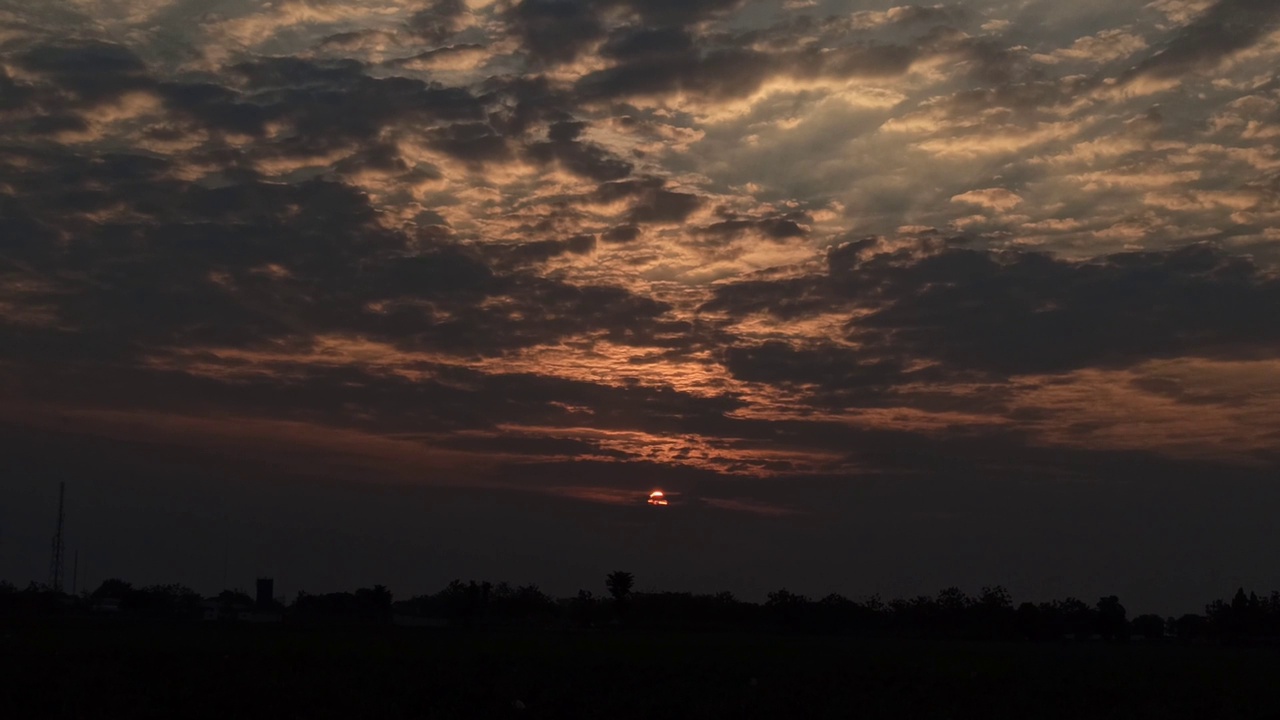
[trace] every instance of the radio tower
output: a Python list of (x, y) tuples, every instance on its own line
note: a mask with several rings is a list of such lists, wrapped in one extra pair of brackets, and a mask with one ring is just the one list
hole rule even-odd
[(57, 523), (57, 529), (52, 541), (52, 554), (50, 566), (50, 587), (56, 593), (61, 593), (63, 589), (64, 561), (64, 550), (63, 533), (64, 517), (65, 483), (60, 483), (59, 504)]

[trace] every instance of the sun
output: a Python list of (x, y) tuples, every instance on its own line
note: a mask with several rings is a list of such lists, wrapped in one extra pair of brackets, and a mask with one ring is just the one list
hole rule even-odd
[(648, 502), (650, 505), (661, 506), (668, 506), (668, 501), (663, 492), (659, 490), (656, 490), (649, 494)]

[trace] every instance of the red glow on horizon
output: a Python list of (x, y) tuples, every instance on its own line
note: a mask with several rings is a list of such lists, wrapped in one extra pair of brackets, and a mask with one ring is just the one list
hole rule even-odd
[(648, 502), (649, 504), (657, 506), (666, 506), (669, 504), (663, 492), (659, 490), (653, 492), (649, 495)]

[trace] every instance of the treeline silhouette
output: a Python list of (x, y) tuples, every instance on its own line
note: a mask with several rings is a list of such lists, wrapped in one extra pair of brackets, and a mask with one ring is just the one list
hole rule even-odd
[(291, 602), (229, 589), (209, 598), (181, 585), (134, 586), (120, 579), (109, 579), (92, 591), (70, 596), (34, 582), (23, 590), (0, 580), (0, 618), (51, 616), (121, 621), (220, 622), (279, 622), (303, 625), (414, 625), (444, 627), (554, 627), (588, 629), (658, 629), (688, 631), (777, 631), (910, 638), (1043, 641), (1066, 640), (1128, 641), (1133, 639), (1239, 643), (1280, 643), (1280, 591), (1265, 597), (1239, 589), (1230, 600), (1213, 600), (1202, 613), (1170, 617), (1148, 614), (1130, 618), (1118, 596), (1105, 596), (1091, 604), (1075, 598), (1017, 605), (1003, 586), (984, 588), (976, 597), (950, 587), (935, 595), (883, 601), (876, 595), (858, 602), (835, 593), (817, 600), (782, 589), (769, 594), (766, 603), (745, 602), (728, 593), (635, 592), (633, 575), (619, 570), (607, 576), (603, 595), (584, 589), (571, 598), (552, 598), (536, 586), (456, 580), (437, 592), (397, 601), (381, 584), (348, 592), (313, 594), (300, 591)]

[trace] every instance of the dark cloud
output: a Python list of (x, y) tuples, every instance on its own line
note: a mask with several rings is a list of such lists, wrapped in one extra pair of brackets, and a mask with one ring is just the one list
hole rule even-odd
[(737, 378), (748, 381), (773, 385), (815, 385), (828, 392), (856, 391), (867, 396), (882, 392), (903, 380), (904, 368), (903, 363), (893, 360), (879, 360), (868, 358), (866, 353), (851, 348), (824, 344), (811, 347), (799, 347), (780, 341), (769, 341), (759, 345), (744, 345), (726, 349), (723, 361), (726, 368)]
[(97, 108), (118, 100), (131, 93), (149, 93), (155, 90), (155, 80), (148, 72), (146, 65), (134, 52), (120, 45), (98, 41), (66, 41), (37, 44), (7, 57), (20, 74), (12, 78), (7, 70), (0, 70), (0, 135), (10, 136), (19, 142), (36, 137), (58, 140), (65, 134), (89, 134), (93, 128), (91, 117)]
[(36, 136), (57, 136), (63, 133), (76, 133), (87, 132), (90, 128), (89, 124), (82, 116), (73, 114), (59, 114), (36, 117), (27, 122), (20, 125), (20, 131)]
[[(1072, 263), (1029, 253), (999, 255), (956, 249), (922, 260), (899, 277), (897, 269), (881, 268), (881, 296), (891, 303), (849, 325), (851, 336), (915, 356), (935, 358), (957, 367), (1001, 373), (1053, 372), (1098, 365), (1125, 365), (1148, 358), (1188, 356), (1245, 357), (1280, 349), (1280, 331), (1263, 319), (1280, 311), (1280, 284), (1246, 260), (1207, 246), (1192, 246), (1173, 251), (1117, 254), (1096, 262)], [(852, 277), (875, 281), (876, 269), (868, 276), (856, 271)]]
[(158, 92), (170, 110), (179, 115), (216, 129), (254, 136), (261, 136), (273, 113), (261, 105), (243, 100), (239, 93), (223, 86), (210, 83), (163, 83), (158, 86)]
[(55, 44), (38, 45), (16, 56), (17, 63), (26, 70), (39, 74), (71, 93), (84, 102), (93, 103), (117, 97), (127, 91), (144, 89), (152, 85), (145, 64), (134, 52), (123, 46), (99, 41), (81, 41)]
[(0, 113), (9, 113), (24, 108), (36, 96), (36, 91), (32, 86), (15, 81), (4, 68), (0, 68)]
[(395, 36), (388, 32), (377, 30), (360, 30), (333, 34), (324, 38), (318, 43), (317, 48), (324, 50), (332, 50), (352, 52), (362, 49), (366, 44), (381, 41), (394, 41)]
[(574, 141), (580, 136), (587, 126), (586, 123), (578, 121), (560, 121), (552, 125), (548, 132), (548, 139), (553, 142), (557, 143)]
[(558, 63), (572, 61), (593, 42), (601, 38), (606, 31), (597, 10), (591, 3), (574, 0), (521, 0), (506, 12), (506, 19), (522, 42), (523, 47), (536, 63)]
[(658, 191), (666, 184), (662, 178), (645, 177), (616, 182), (607, 182), (598, 186), (590, 199), (595, 202), (604, 203), (610, 203), (625, 199), (643, 196)]
[[(859, 365), (887, 358), (931, 359), (956, 372), (979, 371), (997, 377), (1029, 373), (1050, 373), (1095, 366), (1124, 366), (1155, 357), (1200, 357), (1245, 358), (1268, 356), (1280, 350), (1280, 334), (1267, 319), (1280, 311), (1280, 283), (1249, 261), (1203, 244), (1170, 251), (1116, 254), (1093, 261), (1073, 262), (1031, 252), (991, 252), (951, 248), (916, 258), (910, 250), (867, 254), (875, 240), (846, 245), (831, 253), (831, 274), (776, 281), (751, 281), (723, 286), (703, 309), (726, 312), (735, 317), (762, 312), (786, 319), (843, 308), (862, 308), (846, 329), (861, 351), (840, 350), (834, 357), (848, 358), (851, 377), (858, 377)], [(831, 382), (832, 349), (820, 360), (785, 346), (769, 346), (733, 356), (740, 366), (764, 352), (772, 354), (759, 364), (799, 382)]]
[(488, 248), (498, 262), (516, 265), (524, 265), (540, 263), (567, 254), (582, 255), (592, 252), (596, 247), (596, 236), (591, 234), (583, 234), (560, 240), (543, 240), (527, 242), (513, 245)]
[(621, 61), (631, 61), (644, 58), (687, 57), (696, 51), (695, 40), (686, 29), (673, 27), (657, 28), (626, 26), (614, 31), (600, 49), (600, 54), (605, 57)]
[[(596, 241), (590, 234), (517, 245), (488, 262), (480, 253), (451, 243), (445, 234), (411, 240), (380, 225), (367, 197), (342, 183), (319, 180), (296, 184), (243, 182), (214, 188), (168, 179), (168, 161), (131, 154), (89, 159), (56, 155), (42, 158), (60, 171), (0, 178), (21, 183), (27, 193), (5, 218), (11, 229), (30, 228), (24, 242), (5, 246), (0, 259), (48, 278), (46, 301), (56, 319), (51, 325), (10, 331), (24, 361), (63, 356), (125, 361), (175, 346), (253, 347), (287, 338), (327, 333), (356, 334), (407, 349), (482, 356), (553, 341), (561, 337), (598, 332), (625, 344), (664, 346), (677, 342), (688, 326), (666, 318), (669, 306), (616, 287), (572, 284), (513, 269), (565, 254), (589, 253)], [(102, 222), (84, 219), (84, 214), (123, 207), (130, 211), (122, 219)], [(69, 231), (77, 236), (75, 247), (58, 246), (51, 239)], [(395, 164), (394, 154), (386, 151), (364, 161)]]
[[(504, 17), (526, 52), (538, 63), (560, 63), (572, 61), (592, 44), (608, 37), (605, 53), (613, 57), (632, 57), (647, 53), (645, 49), (666, 46), (668, 50), (685, 43), (680, 37), (688, 37), (681, 28), (737, 8), (743, 0), (521, 0), (504, 12)], [(639, 26), (609, 32), (605, 24), (605, 15), (617, 10), (623, 10), (634, 14), (640, 22)]]
[(483, 45), (472, 43), (460, 43), (460, 44), (437, 48), (419, 53), (408, 57), (388, 60), (383, 63), (384, 67), (395, 69), (407, 67), (422, 66), (431, 67), (434, 62), (447, 59), (451, 56), (479, 51), (484, 49)]
[[(48, 302), (58, 318), (53, 327), (31, 330), (50, 339), (24, 346), (26, 353), (53, 350), (66, 341), (81, 346), (73, 355), (89, 360), (123, 359), (162, 346), (192, 344), (241, 346), (293, 334), (334, 321), (335, 305), (357, 285), (359, 261), (389, 252), (403, 242), (378, 228), (364, 199), (336, 183), (314, 182), (301, 185), (247, 184), (207, 189), (158, 177), (165, 163), (143, 158), (120, 157), (103, 161), (65, 162), (64, 168), (78, 167), (76, 184), (25, 197), (26, 215), (36, 223), (77, 235), (75, 246), (6, 247), (4, 255), (48, 279)], [(138, 217), (94, 223), (80, 214), (123, 205)], [(277, 266), (289, 277), (273, 280), (256, 272), (264, 266)], [(328, 298), (318, 296), (317, 287), (333, 287)]]
[[(340, 89), (293, 89), (265, 97), (272, 119), (290, 123), (298, 135), (322, 141), (337, 137), (364, 139), (376, 137), (387, 126), (408, 122), (470, 121), (483, 117), (483, 105), (466, 90), (431, 86), (421, 82), (404, 78), (375, 79), (362, 76)], [(463, 154), (478, 152), (476, 145), (485, 144), (474, 132), (481, 123), (463, 122), (456, 127), (448, 126), (436, 130), (447, 138), (445, 145), (458, 149)]]
[(601, 241), (613, 243), (624, 243), (631, 242), (640, 237), (641, 233), (640, 229), (634, 225), (623, 225), (611, 228), (604, 232), (601, 237)]
[(654, 191), (634, 206), (629, 215), (632, 223), (671, 223), (684, 221), (702, 205), (702, 200), (694, 194), (670, 191), (664, 189)]
[(1015, 83), (1020, 84), (1040, 81), (1043, 77), (1027, 60), (1026, 52), (999, 40), (984, 38), (972, 38), (965, 36), (950, 38), (943, 33), (934, 33), (942, 36), (931, 42), (925, 39), (926, 48), (939, 55), (956, 57), (967, 66), (969, 76), (979, 84), (997, 86)]
[(1195, 70), (1214, 70), (1222, 60), (1254, 44), (1280, 23), (1280, 6), (1270, 0), (1219, 0), (1179, 31), (1167, 45), (1142, 61), (1124, 76), (1123, 80), (1130, 81), (1138, 77), (1174, 78)]
[[(387, 173), (404, 173), (410, 170), (408, 163), (402, 158), (397, 147), (388, 143), (374, 143), (334, 164), (334, 170), (341, 173), (356, 173), (366, 170), (372, 170)], [(444, 224), (442, 221), (431, 224)]]
[(780, 42), (781, 47), (760, 49), (752, 33), (696, 39), (685, 30), (674, 28), (654, 29), (624, 28), (613, 33), (601, 48), (601, 55), (614, 61), (613, 65), (587, 74), (578, 80), (574, 89), (583, 100), (594, 101), (680, 92), (715, 99), (742, 97), (757, 91), (770, 77), (819, 78), (883, 78), (904, 75), (919, 58), (941, 55), (960, 56), (980, 67), (988, 75), (1004, 72), (1016, 57), (985, 41), (949, 37), (944, 33), (908, 44), (851, 42), (847, 37), (831, 47), (795, 38), (796, 49)]
[[(235, 65), (231, 70), (243, 79), (245, 88), (207, 83), (161, 83), (157, 90), (169, 109), (181, 117), (211, 129), (263, 137), (268, 124), (287, 128), (273, 143), (261, 143), (248, 152), (266, 156), (305, 156), (322, 154), (363, 142), (375, 142), (387, 128), (410, 122), (425, 125), (444, 151), (466, 159), (489, 159), (505, 155), (503, 139), (481, 130), (485, 104), (465, 89), (445, 87), (403, 77), (373, 78), (365, 74), (363, 65), (353, 61), (316, 61), (293, 58), (267, 58)], [(455, 129), (446, 123), (462, 121)]]
[(576, 439), (513, 435), (509, 432), (490, 436), (459, 436), (450, 441), (450, 447), (460, 450), (487, 454), (492, 456), (505, 455), (583, 457), (608, 458), (619, 462), (631, 458), (627, 453), (616, 450), (602, 448), (592, 443)]
[(755, 218), (738, 216), (730, 214), (724, 220), (699, 229), (698, 233), (724, 241), (732, 240), (751, 233), (770, 240), (778, 241), (807, 236), (807, 224), (812, 223), (812, 218), (806, 213), (798, 212), (777, 213), (771, 216)]
[(418, 37), (430, 43), (442, 43), (460, 30), (461, 20), (467, 12), (465, 0), (432, 0), (427, 7), (414, 13), (405, 24), (409, 30)]
[[(772, 430), (758, 423), (741, 423), (727, 416), (744, 403), (731, 395), (700, 396), (667, 387), (607, 384), (587, 379), (569, 379), (527, 372), (486, 372), (419, 359), (401, 360), (384, 368), (365, 365), (331, 366), (294, 361), (281, 355), (249, 365), (221, 359), (212, 353), (188, 358), (234, 373), (228, 378), (190, 374), (179, 369), (143, 368), (127, 364), (90, 365), (56, 359), (38, 370), (28, 365), (17, 369), (28, 395), (58, 404), (83, 407), (118, 407), (126, 404), (141, 411), (183, 413), (195, 408), (210, 414), (311, 422), (321, 426), (348, 427), (405, 437), (462, 430), (500, 431), (502, 426), (521, 425), (536, 428), (581, 428), (586, 418), (596, 430), (658, 433), (716, 431), (742, 434), (747, 440), (773, 436)], [(271, 347), (301, 353), (324, 350), (309, 338), (298, 337)], [(422, 438), (427, 442), (449, 443), (448, 435)], [(162, 349), (151, 357), (167, 358)]]
[(243, 78), (249, 89), (258, 90), (277, 88), (297, 88), (313, 86), (326, 87), (341, 87), (351, 85), (365, 76), (363, 63), (347, 59), (328, 61), (317, 61), (291, 57), (273, 57), (233, 65), (230, 70)]
[(554, 161), (570, 172), (586, 178), (598, 181), (617, 180), (629, 176), (633, 166), (598, 144), (577, 140), (587, 125), (577, 121), (559, 121), (550, 126), (547, 142), (529, 144), (528, 151), (535, 160), (545, 163)]
[(510, 156), (511, 150), (506, 139), (487, 123), (458, 123), (434, 129), (430, 133), (433, 146), (452, 156), (469, 162), (502, 161)]
[(816, 49), (800, 52), (791, 60), (795, 63), (797, 74), (804, 76), (849, 78), (854, 77), (891, 77), (903, 74), (921, 54), (917, 48), (898, 45), (852, 45), (829, 49)]
[(714, 17), (735, 9), (743, 5), (743, 0), (595, 0), (597, 5), (603, 7), (620, 7), (625, 8), (637, 14), (645, 24), (661, 26), (682, 26)]
[(504, 132), (513, 136), (526, 134), (537, 122), (556, 124), (572, 120), (575, 101), (572, 97), (553, 85), (545, 76), (497, 76), (486, 79), (480, 86), (486, 97), (495, 100), (495, 106), (489, 114), (489, 121)]
[(660, 178), (646, 177), (605, 183), (598, 186), (588, 201), (598, 203), (611, 203), (623, 200), (630, 200), (631, 204), (627, 217), (630, 225), (649, 223), (668, 223), (684, 221), (702, 206), (703, 202), (697, 195), (664, 189), (667, 182)]
[(715, 98), (731, 98), (749, 94), (759, 88), (768, 77), (785, 69), (785, 65), (769, 54), (747, 49), (730, 48), (701, 53), (695, 50), (637, 57), (608, 68), (589, 73), (578, 80), (574, 89), (586, 100), (600, 100), (669, 93), (679, 91)]

